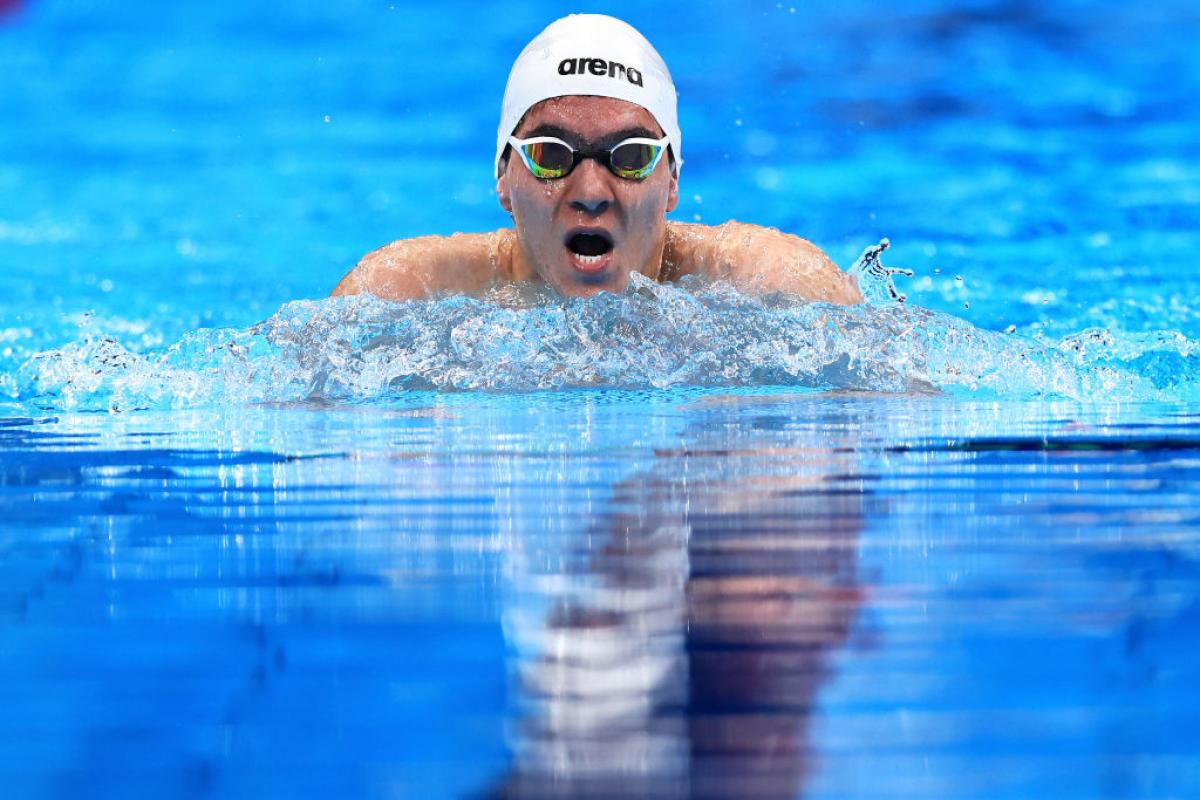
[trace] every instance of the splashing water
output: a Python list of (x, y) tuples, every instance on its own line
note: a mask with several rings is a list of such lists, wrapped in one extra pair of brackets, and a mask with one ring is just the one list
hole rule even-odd
[(1199, 346), (1179, 334), (1123, 338), (1119, 344), (1105, 330), (1084, 331), (1055, 344), (976, 328), (953, 316), (903, 304), (892, 276), (910, 273), (881, 265), (886, 240), (866, 250), (852, 268), (869, 303), (855, 308), (806, 303), (782, 296), (750, 297), (725, 284), (686, 278), (678, 285), (660, 285), (635, 274), (624, 294), (601, 293), (591, 298), (562, 298), (549, 291), (501, 287), (482, 298), (457, 297), (394, 303), (367, 296), (287, 303), (271, 318), (247, 329), (200, 329), (162, 350), (137, 353), (99, 330), (86, 330), (76, 342), (29, 357), (1, 391), (32, 408), (104, 410), (306, 400), (366, 401), (416, 389), (528, 391), (572, 387), (642, 387), (786, 385), (822, 389), (885, 391), (942, 391), (1008, 397), (1147, 400), (1182, 399), (1196, 394)]
[(900, 292), (894, 284), (894, 275), (901, 275), (912, 278), (913, 272), (909, 269), (888, 267), (882, 264), (882, 255), (890, 246), (890, 241), (885, 237), (876, 245), (866, 248), (849, 270), (850, 274), (855, 277), (866, 301), (873, 305), (888, 305), (893, 302), (903, 303), (906, 299), (906, 295)]

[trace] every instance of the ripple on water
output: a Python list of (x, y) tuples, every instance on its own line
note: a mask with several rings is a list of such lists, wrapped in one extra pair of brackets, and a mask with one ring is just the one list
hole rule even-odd
[(115, 410), (315, 399), (367, 401), (413, 390), (468, 391), (531, 391), (571, 387), (791, 386), (865, 391), (942, 391), (1001, 397), (1062, 397), (1074, 399), (1186, 400), (1197, 394), (1198, 344), (1173, 330), (1133, 335), (1092, 328), (1053, 343), (977, 328), (958, 317), (904, 304), (890, 279), (898, 272), (878, 263), (885, 244), (868, 250), (853, 268), (871, 304), (853, 307), (801, 302), (781, 295), (748, 296), (723, 283), (686, 278), (677, 285), (657, 284), (636, 274), (624, 294), (602, 293), (589, 298), (563, 298), (550, 292), (498, 289), (480, 298), (458, 296), (397, 303), (364, 296), (287, 303), (268, 319), (247, 329), (199, 329), (166, 348), (136, 352), (102, 330), (85, 330), (75, 342), (28, 357), (0, 391), (30, 408)]

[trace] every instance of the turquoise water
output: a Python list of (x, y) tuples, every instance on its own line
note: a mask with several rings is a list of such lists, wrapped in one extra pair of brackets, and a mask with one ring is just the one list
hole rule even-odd
[(907, 3), (903, 10), (652, 3), (617, 10), (658, 45), (679, 83), (686, 158), (677, 220), (761, 222), (808, 236), (845, 267), (884, 236), (906, 300), (844, 310), (741, 295), (720, 284), (634, 285), (626, 295), (569, 301), (533, 291), (403, 304), (323, 297), (361, 254), (399, 236), (499, 228), (508, 222), (491, 195), (489, 148), (508, 64), (557, 6), (452, 3), (433, 11), (402, 4), (59, 4), (7, 1), (0, 12), (0, 534), (0, 782), (7, 796), (740, 797), (1182, 798), (1200, 794), (1196, 717), (1199, 339), (1193, 254), (1200, 243), (1199, 12), (1190, 4)]

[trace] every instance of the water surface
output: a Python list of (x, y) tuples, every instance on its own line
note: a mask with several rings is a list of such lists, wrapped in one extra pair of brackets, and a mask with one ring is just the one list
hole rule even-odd
[(404, 304), (324, 297), (361, 254), (402, 235), (493, 230), (509, 223), (491, 195), (490, 144), (506, 71), (523, 43), (562, 10), (552, 4), (451, 3), (418, 12), (401, 3), (56, 3), (0, 1), (0, 524), (0, 783), (7, 797), (445, 797), (1170, 798), (1199, 796), (1197, 558), (1200, 352), (1194, 253), (1200, 248), (1200, 54), (1195, 3), (989, 2), (807, 7), (649, 2), (620, 12), (658, 44), (679, 83), (687, 165), (675, 220), (719, 223), (735, 217), (810, 237), (844, 266), (886, 235), (907, 301), (844, 310), (739, 294), (722, 284), (642, 285), (584, 302), (522, 292)]
[(4, 586), (5, 783), (28, 797), (87, 783), (109, 796), (285, 795), (584, 796), (1028, 797), (1183, 796), (1195, 790), (1197, 457), (1196, 418), (1179, 408), (973, 403), (945, 398), (776, 392), (567, 392), (528, 396), (416, 394), (401, 403), (361, 408), (292, 407), (11, 421), (3, 428)]

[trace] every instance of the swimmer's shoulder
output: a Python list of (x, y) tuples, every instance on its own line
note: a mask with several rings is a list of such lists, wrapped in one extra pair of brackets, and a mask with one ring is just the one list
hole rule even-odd
[(424, 236), (394, 241), (365, 255), (333, 290), (332, 296), (368, 293), (390, 300), (416, 299), (441, 293), (474, 294), (499, 281), (512, 280), (515, 232), (507, 228), (487, 233), (458, 233), (447, 236)]
[(807, 239), (772, 228), (730, 220), (716, 226), (668, 221), (667, 240), (664, 250), (662, 280), (674, 280), (689, 274), (729, 281), (743, 290), (757, 293), (782, 292), (809, 299), (842, 304), (862, 303), (862, 297), (854, 280), (839, 269), (824, 251)]
[(755, 237), (779, 231), (772, 229), (731, 220), (716, 225), (678, 222), (668, 220), (662, 279), (673, 280), (689, 274), (695, 274), (711, 278), (729, 278), (731, 268), (730, 257), (735, 251), (726, 245), (735, 245), (739, 240), (749, 245)]

